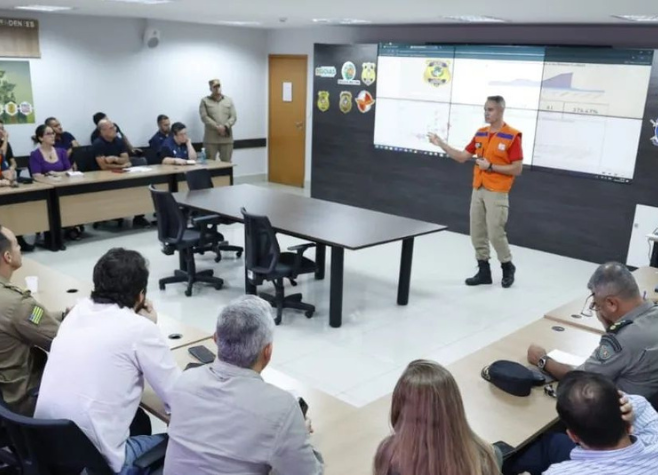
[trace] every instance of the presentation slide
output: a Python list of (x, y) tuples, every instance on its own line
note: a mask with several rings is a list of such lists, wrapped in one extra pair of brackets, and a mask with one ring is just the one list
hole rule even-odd
[(523, 133), (524, 164), (622, 182), (632, 181), (650, 79), (654, 51), (605, 48), (484, 46), (406, 45), (384, 43), (379, 46), (377, 93), (378, 103), (375, 119), (374, 145), (379, 148), (441, 156), (441, 150), (428, 143), (427, 132), (436, 133), (457, 148), (463, 148), (470, 142), (478, 128), (485, 126), (483, 105), (488, 96), (501, 95), (506, 101), (505, 122)]

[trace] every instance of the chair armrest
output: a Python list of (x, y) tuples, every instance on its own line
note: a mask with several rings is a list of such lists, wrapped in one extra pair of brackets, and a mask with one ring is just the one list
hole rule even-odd
[(289, 247), (288, 248), (289, 251), (294, 251), (299, 252), (300, 250), (302, 254), (304, 252), (308, 249), (316, 247), (318, 245), (315, 243), (304, 243), (306, 244), (301, 244)]
[(150, 450), (145, 453), (136, 459), (133, 465), (143, 470), (163, 462), (165, 457), (166, 452), (168, 443), (168, 435), (164, 440)]

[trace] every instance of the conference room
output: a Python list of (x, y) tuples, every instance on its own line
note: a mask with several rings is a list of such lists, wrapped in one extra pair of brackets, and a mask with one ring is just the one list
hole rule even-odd
[[(218, 316), (246, 294), (261, 295), (271, 307), (273, 342), (263, 380), (304, 400), (313, 429), (309, 442), (322, 454), (325, 474), (371, 474), (379, 443), (392, 432), (390, 414), (394, 389), (413, 360), (435, 361), (452, 374), (463, 399), (465, 417), (474, 433), (510, 461), (557, 424), (555, 375), (528, 356), (531, 345), (538, 345), (555, 362), (578, 368), (599, 349), (614, 322), (602, 319), (600, 295), (587, 285), (600, 264), (617, 261), (630, 271), (644, 302), (658, 301), (657, 240), (658, 73), (656, 5), (636, 0), (617, 8), (558, 2), (547, 12), (531, 5), (430, 4), (420, 0), (400, 4), (367, 0), (357, 8), (346, 2), (234, 2), (219, 7), (211, 0), (15, 0), (0, 3), (0, 154), (3, 166), (0, 185), (0, 225), (17, 237), (23, 260), (5, 283), (29, 292), (44, 310), (57, 315), (81, 309), (95, 289), (95, 267), (111, 248), (136, 250), (148, 264), (148, 284), (141, 297), (157, 311), (157, 327), (185, 381), (192, 364), (217, 362)], [(482, 377), (483, 368), (502, 360), (517, 363), (539, 381), (527, 396), (515, 396)], [(155, 434), (167, 432), (176, 412), (148, 380), (139, 404)], [(55, 172), (35, 173), (35, 159), (62, 164)], [(116, 155), (99, 151), (102, 141), (118, 146)]]

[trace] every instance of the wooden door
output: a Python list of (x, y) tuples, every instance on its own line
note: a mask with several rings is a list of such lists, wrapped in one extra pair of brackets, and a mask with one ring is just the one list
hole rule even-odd
[(307, 73), (307, 55), (269, 55), (269, 120), (268, 143), (268, 179), (272, 182), (301, 187), (304, 187), (305, 167)]

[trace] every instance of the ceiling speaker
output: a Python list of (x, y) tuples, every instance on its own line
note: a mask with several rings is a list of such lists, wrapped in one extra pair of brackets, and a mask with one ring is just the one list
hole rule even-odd
[(150, 27), (145, 30), (143, 41), (145, 46), (151, 49), (155, 48), (159, 45), (160, 41), (160, 35), (161, 37), (160, 30), (154, 28), (150, 28)]

